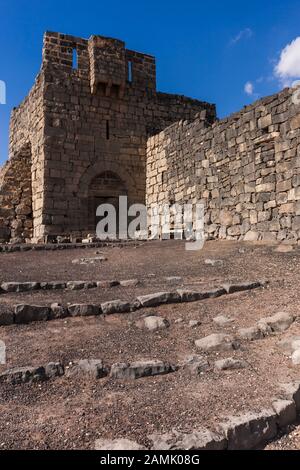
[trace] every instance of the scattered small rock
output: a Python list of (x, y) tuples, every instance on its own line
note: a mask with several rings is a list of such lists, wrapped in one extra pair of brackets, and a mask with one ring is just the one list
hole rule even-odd
[(112, 287), (119, 286), (120, 284), (120, 282), (116, 280), (106, 280), (102, 281), (98, 281), (97, 283), (97, 287), (109, 288)]
[(295, 365), (299, 365), (300, 363), (300, 349), (296, 349), (292, 354), (291, 359), (292, 359), (292, 363)]
[(41, 285), (37, 282), (5, 282), (1, 284), (1, 289), (6, 292), (26, 292), (39, 289)]
[(275, 252), (284, 253), (288, 253), (294, 250), (293, 246), (289, 244), (282, 244), (278, 246), (274, 249)]
[(213, 322), (220, 326), (220, 327), (225, 326), (233, 322), (234, 321), (233, 319), (228, 317), (224, 315), (218, 315), (217, 317), (213, 318)]
[(233, 357), (229, 357), (229, 358), (222, 359), (215, 361), (214, 365), (217, 370), (230, 370), (246, 368), (248, 365), (246, 361), (232, 358)]
[(272, 410), (264, 410), (258, 414), (248, 413), (242, 416), (229, 418), (227, 423), (221, 425), (222, 428), (228, 441), (228, 450), (241, 450), (252, 449), (263, 443), (267, 442), (275, 437), (277, 433), (276, 416), (275, 412)]
[(148, 437), (153, 443), (152, 450), (201, 450), (222, 450), (226, 448), (226, 441), (225, 437), (214, 433), (204, 428), (201, 428), (190, 433), (184, 433), (173, 430), (171, 432), (163, 434), (155, 433), (148, 436)]
[(134, 441), (128, 439), (124, 439), (120, 438), (120, 439), (111, 440), (105, 439), (97, 439), (95, 443), (95, 450), (108, 451), (122, 451), (126, 450), (126, 451), (130, 450), (134, 451), (141, 450), (146, 450), (146, 448)]
[(204, 263), (207, 265), (213, 266), (213, 267), (217, 266), (219, 267), (223, 266), (224, 263), (223, 260), (217, 259), (205, 259)]
[(194, 328), (200, 325), (201, 325), (201, 321), (197, 320), (190, 320), (189, 323), (189, 327)]
[(198, 355), (191, 355), (184, 358), (184, 359), (181, 363), (182, 366), (189, 371), (190, 374), (193, 375), (197, 376), (201, 375), (209, 369), (210, 367), (209, 363), (206, 357)]
[(182, 282), (182, 277), (176, 276), (168, 276), (170, 277), (165, 277), (165, 280), (169, 283), (174, 284)]
[(238, 336), (242, 338), (242, 339), (246, 339), (251, 341), (261, 339), (265, 336), (258, 326), (254, 326), (252, 327), (242, 328), (238, 330)]
[(223, 351), (237, 349), (239, 346), (237, 342), (235, 341), (233, 337), (227, 334), (219, 333), (215, 333), (195, 341), (196, 348), (207, 352), (215, 350), (218, 351)]
[(278, 312), (272, 316), (263, 318), (257, 323), (258, 327), (263, 331), (267, 331), (269, 329), (273, 332), (281, 332), (287, 330), (291, 325), (294, 322), (295, 316), (289, 313), (285, 312)]
[(108, 367), (105, 366), (102, 360), (92, 359), (81, 359), (83, 360), (76, 361), (74, 365), (71, 369), (71, 374), (81, 371), (92, 376), (93, 378), (98, 379), (105, 377), (108, 375), (109, 371)]

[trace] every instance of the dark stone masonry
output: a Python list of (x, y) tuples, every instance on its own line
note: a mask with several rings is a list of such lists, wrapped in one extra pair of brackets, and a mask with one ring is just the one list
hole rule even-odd
[(223, 120), (217, 120), (214, 105), (181, 96), (156, 92), (156, 70), (154, 57), (126, 49), (123, 41), (92, 35), (88, 40), (63, 34), (46, 32), (44, 38), (43, 56), (41, 70), (30, 93), (11, 114), (9, 160), (0, 170), (0, 242), (46, 242), (62, 235), (77, 240), (95, 232), (96, 222), (96, 208), (102, 203), (112, 203), (118, 211), (118, 197), (126, 194), (129, 203), (163, 204), (203, 203), (205, 208), (205, 231), (212, 238), (276, 241), (289, 240), (296, 242), (300, 239), (300, 108), (293, 89), (286, 89), (278, 94), (262, 99)]
[(215, 106), (180, 96), (156, 92), (156, 70), (154, 57), (126, 49), (123, 41), (92, 35), (89, 40), (63, 34), (47, 32), (44, 37), (43, 57), (41, 70), (30, 93), (20, 106), (13, 110), (11, 117), (9, 160), (0, 171), (0, 241), (18, 242), (23, 241), (42, 242), (53, 236), (62, 235), (83, 237), (96, 229), (96, 207), (105, 201), (118, 206), (118, 195), (127, 195), (129, 204), (145, 202), (146, 186), (146, 150), (148, 138), (180, 119), (191, 121), (202, 111), (206, 113), (207, 121), (212, 123), (215, 119)]
[(205, 208), (205, 229), (207, 234), (214, 238), (255, 241), (261, 239), (266, 241), (285, 240), (296, 242), (300, 239), (300, 107), (297, 103), (297, 89), (286, 89), (278, 94), (264, 98), (225, 119), (209, 124), (200, 116), (191, 123), (184, 121), (177, 122), (148, 140), (147, 151), (147, 205), (169, 203), (202, 203)]

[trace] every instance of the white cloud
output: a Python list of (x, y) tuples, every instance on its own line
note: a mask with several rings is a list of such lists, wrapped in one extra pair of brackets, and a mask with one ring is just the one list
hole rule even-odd
[(300, 77), (300, 37), (298, 37), (283, 48), (280, 55), (280, 58), (274, 69), (275, 76), (279, 78), (283, 86), (291, 86), (294, 81)]
[(252, 32), (251, 28), (247, 27), (239, 32), (235, 37), (230, 40), (230, 45), (234, 45), (240, 41), (240, 40), (245, 39), (249, 39), (253, 34), (253, 30)]
[(244, 89), (245, 93), (249, 95), (249, 96), (253, 95), (254, 91), (254, 86), (252, 82), (249, 81), (245, 83)]

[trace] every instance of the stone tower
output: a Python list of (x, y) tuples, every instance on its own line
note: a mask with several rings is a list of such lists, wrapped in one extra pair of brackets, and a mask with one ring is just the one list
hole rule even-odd
[(14, 109), (11, 115), (9, 160), (0, 171), (0, 240), (5, 241), (44, 241), (48, 236), (67, 235), (82, 236), (96, 229), (96, 207), (103, 202), (110, 202), (117, 206), (119, 195), (127, 195), (129, 203), (145, 203), (146, 177), (146, 155), (147, 139), (178, 120), (192, 121), (199, 113), (209, 125), (215, 121), (215, 106), (180, 96), (156, 92), (156, 69), (154, 57), (126, 49), (123, 41), (99, 36), (91, 36), (88, 40), (59, 33), (47, 32), (44, 37), (43, 55), (41, 70), (30, 93), (18, 108)]

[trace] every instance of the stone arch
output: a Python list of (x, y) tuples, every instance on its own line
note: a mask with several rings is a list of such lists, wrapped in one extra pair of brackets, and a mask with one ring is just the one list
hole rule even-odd
[(135, 189), (136, 183), (133, 177), (120, 165), (114, 162), (105, 161), (101, 161), (94, 164), (89, 167), (81, 178), (79, 185), (79, 190), (78, 194), (80, 198), (88, 198), (88, 189), (92, 180), (95, 176), (105, 172), (110, 172), (116, 174), (125, 184), (127, 188), (128, 194), (128, 198), (130, 201), (134, 201)]
[(96, 213), (97, 207), (101, 204), (107, 203), (112, 204), (115, 208), (118, 215), (119, 208), (119, 196), (128, 196), (128, 205), (134, 202), (135, 192), (135, 181), (128, 172), (113, 162), (98, 162), (87, 170), (80, 181), (79, 188), (79, 195), (81, 202), (82, 224), (83, 230), (93, 233), (96, 229), (97, 220)]

